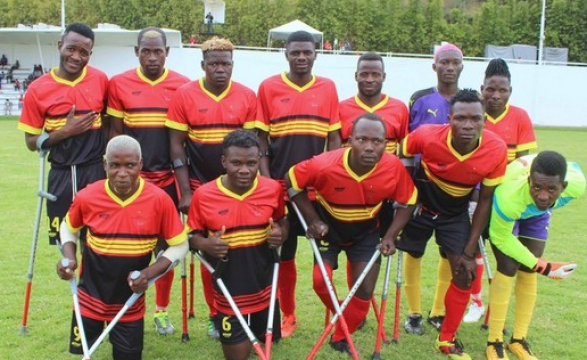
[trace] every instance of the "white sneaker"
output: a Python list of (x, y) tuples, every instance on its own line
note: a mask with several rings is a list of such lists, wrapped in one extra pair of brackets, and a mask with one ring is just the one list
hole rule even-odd
[(469, 306), (468, 310), (466, 314), (463, 318), (463, 322), (468, 323), (473, 323), (479, 321), (480, 319), (484, 314), (486, 309), (483, 305), (479, 306), (476, 302), (472, 302)]

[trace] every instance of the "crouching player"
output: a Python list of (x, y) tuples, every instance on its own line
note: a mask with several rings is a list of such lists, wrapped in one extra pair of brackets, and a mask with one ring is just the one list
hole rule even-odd
[[(368, 113), (360, 116), (353, 123), (349, 143), (350, 147), (327, 152), (300, 163), (291, 168), (285, 178), (290, 198), (300, 209), (308, 225), (308, 236), (320, 241), (320, 251), (329, 277), (332, 278), (332, 271), (338, 267), (338, 254), (344, 250), (350, 263), (352, 283), (360, 276), (380, 242), (378, 214), (384, 201), (388, 200), (407, 205), (399, 208), (381, 244), (381, 252), (387, 256), (394, 251), (389, 247), (412, 215), (417, 197), (417, 191), (407, 171), (397, 157), (386, 152), (386, 125), (378, 115)], [(343, 313), (350, 333), (354, 332), (367, 314), (380, 267), (378, 261), (372, 268)], [(313, 272), (314, 290), (328, 309), (335, 312), (327, 288), (316, 263)], [(331, 347), (337, 351), (351, 353), (339, 321), (330, 341)], [(313, 207), (305, 191), (309, 186), (316, 189), (317, 206)]]
[[(222, 161), (226, 174), (199, 187), (194, 193), (190, 206), (188, 218), (188, 225), (192, 235), (190, 242), (191, 248), (204, 252), (214, 266), (220, 261), (225, 261), (221, 277), (240, 311), (248, 321), (251, 329), (257, 338), (261, 337), (266, 329), (271, 288), (272, 272), (272, 259), (271, 250), (280, 247), (287, 236), (288, 228), (283, 187), (276, 181), (258, 175), (260, 152), (257, 136), (253, 132), (246, 130), (237, 130), (230, 133), (224, 138)], [(247, 359), (251, 353), (252, 347), (244, 331), (225, 297), (217, 286), (214, 290), (215, 303), (219, 314), (215, 317), (216, 326), (220, 331), (220, 339), (225, 358), (233, 360)], [(275, 306), (273, 342), (278, 341), (281, 337), (280, 327), (279, 306)]]
[[(133, 292), (140, 293), (147, 289), (148, 280), (162, 274), (172, 262), (184, 258), (188, 250), (187, 237), (173, 201), (163, 190), (141, 178), (139, 174), (143, 165), (140, 144), (130, 136), (120, 135), (109, 141), (104, 159), (104, 167), (107, 174), (107, 180), (98, 181), (86, 187), (77, 194), (61, 226), (61, 237), (64, 257), (70, 260), (66, 269), (59, 261), (57, 268), (58, 276), (65, 280), (71, 279), (78, 263), (76, 252), (79, 231), (84, 225), (88, 229), (86, 246), (83, 247), (81, 277), (78, 288), (80, 306), (86, 338), (90, 348), (104, 329), (104, 323), (112, 320)], [(138, 299), (128, 310), (109, 334), (113, 360), (140, 360), (142, 356), (144, 327), (145, 296)], [(73, 317), (69, 352), (76, 354), (82, 353), (78, 327)], [(158, 238), (165, 239), (169, 247), (153, 264), (149, 266)], [(140, 278), (130, 281), (130, 273), (140, 269)]]
[(549, 262), (541, 257), (545, 248), (551, 211), (584, 194), (586, 185), (585, 177), (578, 165), (573, 162), (567, 162), (563, 156), (553, 151), (544, 151), (536, 155), (530, 155), (519, 158), (508, 165), (505, 180), (495, 191), (489, 230), (491, 243), (497, 262), (497, 271), (490, 288), (490, 308), (488, 344), (486, 354), (489, 360), (509, 358), (504, 351), (502, 330), (504, 326), (514, 280), (516, 276), (515, 291), (514, 329), (508, 348), (520, 360), (537, 360), (530, 350), (526, 337), (537, 298), (537, 272), (552, 279), (562, 279), (568, 277), (576, 267), (576, 263)]

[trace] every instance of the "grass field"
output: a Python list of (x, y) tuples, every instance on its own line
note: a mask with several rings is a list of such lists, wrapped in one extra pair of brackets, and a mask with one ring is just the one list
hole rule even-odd
[[(36, 259), (27, 336), (19, 336), (35, 208), (39, 157), (25, 148), (23, 134), (16, 130), (16, 118), (0, 118), (1, 141), (0, 146), (0, 200), (4, 209), (0, 218), (2, 233), (0, 260), (3, 275), (0, 279), (0, 359), (75, 359), (67, 352), (69, 327), (71, 315), (71, 299), (68, 284), (58, 279), (54, 270), (56, 262), (60, 257), (55, 247), (48, 246), (44, 214)], [(579, 267), (572, 277), (562, 282), (553, 281), (543, 277), (539, 277), (539, 297), (529, 337), (535, 353), (540, 360), (582, 359), (584, 336), (587, 332), (587, 248), (583, 242), (587, 233), (587, 198), (582, 198), (555, 213), (545, 257), (562, 261), (573, 260), (579, 262)], [(156, 336), (151, 317), (154, 297), (151, 289), (148, 293), (148, 311), (143, 359), (222, 359), (219, 343), (205, 337), (206, 315), (198, 279), (196, 279), (196, 317), (189, 322), (191, 342), (181, 343), (179, 267), (170, 310), (176, 333), (168, 337)], [(303, 360), (322, 332), (324, 309), (312, 290), (310, 280), (312, 257), (309, 244), (300, 241), (298, 257), (299, 276), (298, 295), (298, 317), (300, 325), (296, 333), (273, 348), (273, 359)], [(540, 149), (555, 149), (577, 162), (587, 171), (587, 153), (584, 149), (587, 132), (582, 130), (540, 129), (537, 132)], [(398, 344), (383, 345), (382, 359), (444, 359), (433, 348), (436, 331), (426, 325), (424, 337), (404, 334), (402, 326)], [(463, 324), (458, 334), (474, 359), (485, 359), (486, 332), (479, 329), (479, 324)], [(436, 276), (437, 251), (431, 247), (423, 260), (423, 311), (430, 310)], [(376, 323), (370, 313), (366, 327), (355, 334), (354, 339), (362, 359), (370, 358), (373, 350)], [(388, 333), (392, 330), (394, 290), (392, 285), (385, 325)], [(333, 359), (346, 358), (325, 345), (318, 354), (317, 359)], [(110, 346), (104, 343), (92, 360), (110, 359)], [(339, 292), (346, 294), (345, 285), (340, 281), (343, 277), (340, 271), (336, 275)], [(406, 307), (404, 298), (401, 317), (403, 323)], [(506, 326), (511, 329), (512, 317), (510, 312)], [(394, 256), (392, 276), (394, 280), (396, 260)], [(379, 298), (381, 290), (381, 282), (375, 292)], [(487, 299), (487, 286), (484, 290)]]

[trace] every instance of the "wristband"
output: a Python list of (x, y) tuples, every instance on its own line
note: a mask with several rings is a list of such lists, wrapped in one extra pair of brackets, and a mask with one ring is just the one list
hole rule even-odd
[(179, 158), (175, 158), (177, 159), (174, 159), (172, 165), (174, 169), (176, 169), (185, 166), (184, 162)]

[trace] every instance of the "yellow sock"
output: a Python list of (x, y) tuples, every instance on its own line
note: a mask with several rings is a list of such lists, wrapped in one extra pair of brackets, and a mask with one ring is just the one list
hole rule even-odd
[(409, 314), (417, 313), (422, 314), (421, 305), (421, 258), (414, 258), (406, 252), (404, 259), (404, 267), (405, 283), (404, 287), (408, 305)]
[(513, 277), (509, 277), (499, 272), (497, 272), (491, 283), (489, 294), (490, 304), (489, 329), (488, 340), (490, 342), (503, 342), (503, 331), (504, 327), (513, 284)]
[(531, 273), (520, 271), (518, 270), (515, 288), (515, 302), (514, 327), (512, 337), (516, 339), (521, 339), (527, 337), (528, 330), (533, 314), (537, 297), (537, 273)]
[(444, 302), (446, 293), (452, 279), (452, 274), (450, 265), (449, 260), (441, 257), (439, 260), (438, 269), (438, 275), (435, 294), (433, 305), (430, 315), (431, 317), (436, 316), (444, 316), (446, 312)]

